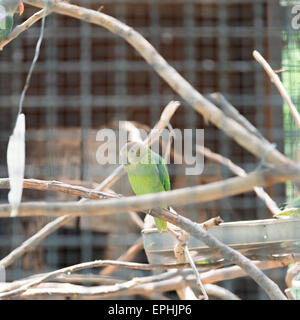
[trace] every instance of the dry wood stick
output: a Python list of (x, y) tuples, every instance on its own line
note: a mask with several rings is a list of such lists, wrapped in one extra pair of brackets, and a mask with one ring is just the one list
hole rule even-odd
[[(135, 242), (126, 252), (119, 257), (116, 261), (130, 261), (135, 257), (137, 253), (143, 249), (143, 240), (140, 236)], [(105, 268), (98, 274), (100, 275), (105, 276), (109, 275), (119, 268), (117, 267), (119, 266), (109, 266)]]
[(286, 103), (287, 104), (294, 119), (299, 128), (300, 128), (300, 116), (298, 111), (296, 107), (292, 101), (289, 95), (281, 81), (279, 77), (273, 70), (269, 64), (257, 50), (253, 50), (253, 56), (256, 60), (259, 64), (260, 63), (265, 70), (268, 75), (277, 88), (283, 99)]
[[(51, 203), (39, 202), (32, 202), (22, 203), (19, 208), (19, 216), (59, 216), (67, 214), (75, 216), (82, 215), (80, 216), (105, 215), (131, 211), (141, 211), (154, 208), (172, 205), (184, 205), (194, 203), (200, 203), (219, 199), (250, 191), (257, 186), (266, 186), (289, 180), (294, 176), (295, 181), (300, 181), (300, 176), (296, 177), (293, 169), (288, 167), (280, 169), (266, 169), (252, 172), (243, 177), (235, 177), (224, 180), (203, 185), (179, 189), (153, 194), (126, 197), (118, 199), (109, 199), (98, 201), (94, 200), (86, 203), (70, 202), (55, 202)], [(161, 214), (160, 218), (164, 219), (172, 223), (169, 218), (176, 216), (169, 210), (153, 210), (153, 215)], [(8, 217), (10, 214), (10, 206), (3, 203), (0, 207), (0, 217)]]
[[(247, 174), (245, 170), (233, 163), (230, 159), (223, 156), (210, 150), (210, 149), (203, 146), (196, 146), (196, 151), (202, 154), (206, 157), (227, 167), (235, 174), (242, 177), (243, 176), (247, 176)], [(266, 193), (262, 187), (254, 187), (253, 189), (259, 198), (263, 200), (270, 211), (274, 214), (278, 213), (280, 210), (274, 200)]]

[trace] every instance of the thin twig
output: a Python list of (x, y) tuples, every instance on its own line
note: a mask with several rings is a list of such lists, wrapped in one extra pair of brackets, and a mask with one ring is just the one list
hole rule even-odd
[[(245, 170), (233, 163), (230, 159), (223, 156), (210, 150), (209, 148), (202, 146), (198, 145), (196, 148), (196, 151), (202, 154), (206, 157), (227, 167), (235, 174), (242, 177), (247, 175), (246, 171)], [(264, 201), (266, 205), (273, 214), (277, 214), (280, 210), (279, 208), (273, 199), (266, 193), (262, 187), (254, 187), (253, 189), (259, 198)]]
[(283, 99), (286, 103), (287, 104), (294, 119), (299, 128), (300, 128), (300, 115), (296, 107), (292, 101), (289, 95), (281, 81), (279, 77), (273, 70), (266, 60), (263, 57), (257, 50), (253, 50), (253, 56), (256, 60), (259, 64), (260, 63), (265, 70), (268, 75), (277, 88)]
[(31, 250), (37, 246), (43, 239), (69, 221), (74, 217), (72, 216), (62, 216), (52, 221), (46, 225), (36, 233), (25, 241), (19, 246), (2, 259), (0, 261), (0, 266), (7, 268), (10, 265), (18, 258), (27, 252)]
[(188, 262), (189, 262), (196, 277), (196, 281), (203, 295), (205, 300), (207, 300), (209, 299), (204, 286), (202, 283), (201, 278), (196, 266), (190, 253), (187, 245), (185, 243), (184, 248), (185, 254), (187, 258)]
[(128, 214), (130, 218), (141, 231), (144, 227), (144, 223), (143, 221), (136, 212), (132, 211), (128, 211)]
[(247, 119), (230, 103), (227, 100), (221, 93), (216, 92), (209, 95), (209, 97), (213, 99), (213, 100), (216, 104), (217, 105), (221, 107), (226, 116), (230, 117), (240, 124), (251, 133), (255, 135), (260, 139), (268, 143), (267, 141), (254, 125), (252, 125), (248, 119)]
[(45, 0), (45, 5), (43, 10), (44, 12), (42, 16), (42, 20), (41, 25), (39, 37), (36, 45), (35, 52), (31, 65), (26, 78), (24, 87), (21, 93), (18, 109), (18, 115), (21, 114), (26, 93), (29, 87), (31, 78), (32, 75), (36, 64), (40, 54), (40, 50), (44, 35), (45, 25), (46, 18), (48, 10), (50, 7), (50, 2), (53, 0)]
[[(117, 198), (122, 196), (112, 192), (108, 192), (98, 191), (81, 186), (68, 184), (63, 182), (53, 180), (53, 181), (42, 180), (36, 179), (23, 179), (23, 189), (32, 189), (42, 191), (55, 191), (65, 193), (74, 196), (78, 196), (90, 199), (98, 200), (112, 198)], [(9, 178), (0, 178), (0, 189), (10, 189)]]
[[(246, 272), (238, 266), (230, 266), (232, 267), (227, 267), (208, 271), (201, 273), (201, 278), (204, 283), (212, 283), (235, 279), (241, 277), (247, 276)], [(291, 255), (280, 257), (279, 256), (278, 260), (254, 261), (253, 262), (259, 269), (264, 270), (268, 270), (278, 268), (283, 268), (296, 261), (300, 261), (300, 255)]]
[[(116, 261), (130, 261), (135, 257), (137, 253), (143, 249), (143, 240), (140, 236), (135, 242), (124, 254), (119, 257)], [(105, 276), (109, 275), (119, 268), (117, 267), (119, 266), (109, 266), (105, 268), (98, 274), (104, 276)]]

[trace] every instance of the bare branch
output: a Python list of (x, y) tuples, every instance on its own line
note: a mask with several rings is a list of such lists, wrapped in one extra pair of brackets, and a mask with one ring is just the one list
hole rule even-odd
[(215, 93), (210, 94), (210, 96), (216, 104), (217, 105), (221, 107), (226, 116), (230, 117), (240, 124), (251, 133), (255, 135), (262, 140), (267, 141), (258, 130), (258, 129), (251, 124), (233, 105), (227, 101), (225, 97), (220, 93), (217, 92)]
[(300, 116), (297, 109), (291, 99), (288, 93), (282, 83), (278, 75), (276, 74), (268, 63), (258, 51), (254, 50), (253, 52), (253, 56), (257, 61), (257, 62), (261, 64), (270, 78), (273, 83), (274, 83), (281, 95), (283, 99), (286, 103), (288, 106), (293, 117), (299, 128), (300, 128)]
[[(43, 191), (55, 191), (65, 193), (74, 196), (78, 196), (90, 199), (98, 200), (110, 198), (117, 198), (122, 196), (112, 192), (108, 192), (98, 191), (81, 186), (73, 185), (65, 183), (58, 181), (52, 181), (33, 179), (24, 179), (23, 184), (23, 189), (31, 189)], [(9, 178), (0, 178), (0, 189), (10, 189)]]
[(207, 294), (206, 289), (202, 283), (200, 274), (199, 273), (196, 266), (190, 253), (187, 245), (185, 244), (184, 248), (185, 254), (187, 258), (188, 262), (189, 262), (196, 277), (196, 282), (201, 291), (203, 295), (205, 300), (207, 300), (209, 299)]
[[(237, 266), (232, 266), (230, 267), (222, 268), (201, 273), (201, 278), (204, 283), (213, 283), (222, 281), (227, 280), (235, 279), (237, 278), (246, 276), (248, 274), (244, 270)], [(256, 261), (252, 262), (261, 270), (266, 270), (285, 267), (292, 263), (296, 261), (300, 261), (300, 255), (289, 255), (287, 256), (279, 257), (278, 260)]]
[[(143, 240), (140, 236), (135, 242), (124, 254), (119, 257), (116, 261), (130, 261), (135, 257), (137, 253), (143, 249)], [(117, 267), (119, 266), (109, 266), (105, 268), (99, 273), (99, 274), (103, 276), (105, 275), (106, 276), (112, 273), (119, 268)]]
[[(289, 180), (293, 177), (294, 181), (299, 181), (300, 177), (289, 166), (281, 169), (268, 169), (255, 171), (243, 177), (235, 177), (224, 180), (203, 185), (179, 189), (153, 194), (149, 194), (138, 196), (125, 197), (120, 199), (109, 199), (98, 201), (94, 200), (86, 203), (80, 202), (55, 202), (51, 203), (35, 202), (22, 203), (19, 208), (19, 216), (40, 216), (44, 215), (51, 216), (59, 216), (67, 214), (75, 216), (82, 215), (82, 216), (103, 215), (132, 211), (140, 211), (157, 207), (162, 207), (172, 205), (184, 205), (194, 203), (200, 203), (215, 200), (249, 191), (258, 186), (266, 186)], [(10, 214), (10, 206), (3, 203), (0, 207), (0, 217), (8, 217)], [(159, 217), (168, 220), (168, 216), (174, 218), (175, 214), (164, 209), (165, 214)]]
[(18, 247), (8, 254), (7, 256), (0, 260), (0, 266), (5, 267), (5, 268), (12, 264), (16, 259), (37, 246), (43, 239), (63, 225), (69, 221), (74, 217), (72, 216), (62, 216), (49, 223), (40, 230), (35, 234), (25, 241)]
[[(206, 157), (223, 165), (227, 167), (235, 174), (242, 177), (247, 175), (247, 174), (244, 169), (243, 169), (235, 164), (229, 159), (217, 153), (213, 152), (209, 149), (203, 146), (198, 145), (196, 148), (196, 151), (202, 154)], [(265, 192), (263, 188), (259, 187), (254, 187), (253, 189), (259, 198), (263, 200), (272, 213), (275, 214), (279, 212), (280, 210), (274, 200)]]

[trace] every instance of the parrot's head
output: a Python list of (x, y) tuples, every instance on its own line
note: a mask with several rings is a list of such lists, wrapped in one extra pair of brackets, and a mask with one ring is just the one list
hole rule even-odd
[(136, 164), (140, 162), (147, 154), (149, 148), (142, 143), (140, 142), (129, 142), (123, 146), (120, 152), (120, 156), (122, 164), (126, 165), (131, 164)]
[(24, 10), (24, 5), (22, 1), (20, 0), (1, 0), (0, 3), (1, 5), (6, 11), (12, 13), (10, 14), (14, 14), (17, 12), (21, 15), (23, 14)]

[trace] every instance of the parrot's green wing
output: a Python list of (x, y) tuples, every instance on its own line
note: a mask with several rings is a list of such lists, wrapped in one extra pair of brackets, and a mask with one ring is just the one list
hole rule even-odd
[(7, 38), (10, 33), (11, 33), (13, 25), (13, 16), (9, 14), (3, 15), (2, 13), (0, 16), (0, 41), (1, 41)]
[[(158, 170), (159, 178), (165, 190), (165, 191), (169, 191), (171, 189), (169, 176), (167, 167), (166, 166), (161, 156), (155, 153), (153, 153), (155, 160), (156, 166)], [(168, 230), (167, 229), (167, 222), (164, 220), (154, 217), (155, 222), (159, 232)]]
[(157, 160), (156, 164), (158, 171), (160, 180), (165, 190), (168, 191), (171, 189), (169, 176), (167, 167), (166, 166), (162, 158), (162, 157), (157, 154), (154, 154), (157, 156)]

